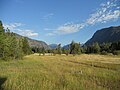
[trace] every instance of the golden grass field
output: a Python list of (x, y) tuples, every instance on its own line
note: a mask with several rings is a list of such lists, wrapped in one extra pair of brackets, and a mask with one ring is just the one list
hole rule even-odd
[(0, 89), (3, 90), (120, 90), (120, 56), (113, 56), (93, 55), (87, 55), (85, 54), (73, 56), (71, 55), (67, 56), (63, 55), (49, 56), (39, 56), (38, 54), (35, 54), (31, 55), (25, 56), (23, 60), (11, 61), (6, 61), (8, 62), (2, 61), (0, 61)]

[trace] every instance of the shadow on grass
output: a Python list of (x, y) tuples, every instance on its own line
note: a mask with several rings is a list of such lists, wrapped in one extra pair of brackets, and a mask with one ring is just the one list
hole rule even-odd
[(2, 77), (4, 78), (0, 77), (0, 90), (4, 90), (4, 88), (2, 86), (5, 82), (7, 79), (6, 77)]
[(98, 63), (100, 64), (96, 63), (91, 64), (93, 63), (86, 63), (80, 62), (70, 60), (66, 62), (69, 62), (77, 64), (80, 64), (88, 66), (96, 67), (97, 68), (101, 68), (111, 70), (118, 71), (116, 70), (120, 70), (115, 67), (115, 66), (119, 66), (116, 64), (109, 64), (111, 63), (107, 64), (103, 63), (102, 64)]

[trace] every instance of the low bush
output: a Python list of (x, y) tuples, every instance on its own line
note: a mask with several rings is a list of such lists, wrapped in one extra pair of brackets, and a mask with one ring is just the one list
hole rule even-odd
[(116, 55), (120, 55), (120, 50), (117, 50), (113, 51), (113, 54)]
[(107, 55), (108, 54), (107, 51), (103, 51), (102, 50), (101, 55)]

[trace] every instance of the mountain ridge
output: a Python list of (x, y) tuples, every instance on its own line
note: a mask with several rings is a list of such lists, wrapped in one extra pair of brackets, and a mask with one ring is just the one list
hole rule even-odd
[[(28, 42), (30, 46), (30, 47), (34, 47), (43, 48), (44, 47), (46, 49), (50, 49), (49, 45), (46, 43), (46, 42), (33, 39), (27, 37)], [(19, 38), (26, 37), (15, 33), (17, 38)]]
[(92, 37), (92, 38), (88, 40), (85, 44), (86, 45), (90, 45), (96, 42), (98, 42), (100, 44), (104, 43), (115, 42), (120, 40), (120, 26), (112, 26), (110, 27), (101, 29), (96, 31)]

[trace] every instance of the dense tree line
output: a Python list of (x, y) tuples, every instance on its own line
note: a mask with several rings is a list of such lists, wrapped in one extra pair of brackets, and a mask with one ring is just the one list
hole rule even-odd
[(69, 43), (68, 49), (63, 48), (62, 49), (61, 44), (58, 44), (57, 48), (48, 50), (46, 50), (43, 48), (41, 48), (33, 47), (32, 50), (33, 51), (36, 53), (39, 53), (44, 55), (46, 53), (52, 53), (52, 55), (61, 54), (59, 55), (64, 54), (69, 55), (70, 54), (75, 55), (79, 55), (83, 53), (88, 54), (99, 54), (106, 55), (110, 53), (114, 54), (115, 55), (119, 55), (120, 53), (120, 41), (112, 43), (108, 43), (98, 44), (97, 42), (92, 44), (92, 45), (85, 46), (87, 45), (80, 46), (80, 43), (75, 43), (77, 42), (72, 41), (70, 45)]
[(68, 55), (69, 54), (78, 55), (76, 54), (81, 54), (81, 52), (80, 43), (75, 43), (73, 40), (69, 46), (69, 49), (65, 49), (61, 47), (61, 44), (57, 44), (59, 45), (54, 49), (45, 50), (43, 46), (42, 48), (40, 47), (32, 47), (32, 51), (35, 53), (39, 53), (39, 55), (42, 55), (40, 54), (45, 55), (45, 53), (51, 53), (51, 55), (53, 55), (60, 54), (58, 55), (64, 54)]
[(82, 47), (82, 51), (83, 49), (82, 53), (90, 54), (91, 53), (101, 54), (108, 55), (106, 54), (111, 53), (115, 55), (119, 55), (120, 53), (120, 41), (112, 43), (106, 43), (98, 44), (97, 42), (92, 44), (93, 45), (87, 45), (89, 46), (83, 45)]
[(27, 55), (31, 53), (31, 50), (26, 37), (22, 38), (24, 37), (18, 38), (17, 38), (15, 33), (10, 32), (10, 30), (8, 28), (5, 30), (1, 21), (0, 22), (0, 59), (7, 60), (8, 60), (23, 59), (21, 58), (25, 55)]

